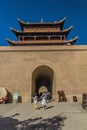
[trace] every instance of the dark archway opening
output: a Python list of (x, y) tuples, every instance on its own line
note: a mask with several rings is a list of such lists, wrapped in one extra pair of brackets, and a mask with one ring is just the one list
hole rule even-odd
[(33, 85), (32, 90), (32, 95), (33, 97), (36, 92), (38, 95), (38, 96), (42, 96), (40, 95), (45, 91), (46, 92), (50, 92), (52, 96), (53, 90), (53, 71), (50, 67), (44, 65), (37, 67), (34, 71), (32, 77), (32, 87)]
[(36, 80), (36, 92), (40, 97), (41, 95), (44, 91), (46, 92), (50, 92), (52, 95), (52, 82), (51, 78), (45, 75), (42, 75), (42, 74), (38, 76)]

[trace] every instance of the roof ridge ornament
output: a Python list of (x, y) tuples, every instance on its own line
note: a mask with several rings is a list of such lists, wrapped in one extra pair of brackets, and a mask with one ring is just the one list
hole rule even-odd
[(41, 18), (41, 23), (43, 23), (43, 18)]

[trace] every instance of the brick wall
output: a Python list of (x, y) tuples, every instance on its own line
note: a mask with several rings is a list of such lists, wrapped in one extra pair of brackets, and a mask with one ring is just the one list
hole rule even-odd
[(0, 85), (1, 87), (5, 87), (10, 93), (13, 97), (13, 93), (16, 92), (18, 92), (22, 99), (22, 102), (30, 102), (31, 100), (32, 93), (33, 89), (32, 90), (33, 84), (32, 75), (35, 69), (39, 67), (44, 65), (47, 66), (52, 69), (53, 73), (53, 89), (52, 87), (53, 95), (53, 99), (57, 99), (57, 91), (64, 91), (68, 101), (72, 101), (72, 97), (75, 96), (77, 96), (78, 100), (81, 101), (81, 97), (83, 92), (87, 92), (87, 46), (53, 46), (30, 46), (26, 47), (0, 47)]

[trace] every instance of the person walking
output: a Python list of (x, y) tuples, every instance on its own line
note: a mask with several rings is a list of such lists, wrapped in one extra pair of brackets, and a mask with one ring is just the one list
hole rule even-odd
[(47, 92), (47, 102), (50, 102), (51, 98), (51, 93), (49, 92)]
[(34, 109), (37, 110), (38, 108), (38, 103), (37, 105), (38, 101), (38, 97), (36, 93), (34, 97), (33, 97)]
[(41, 97), (42, 99), (41, 103), (43, 107), (43, 110), (45, 110), (47, 102), (47, 97), (46, 92), (44, 92)]

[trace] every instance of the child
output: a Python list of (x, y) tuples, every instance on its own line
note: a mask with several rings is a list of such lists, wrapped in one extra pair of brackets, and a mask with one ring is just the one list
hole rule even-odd
[(33, 97), (34, 109), (37, 110), (38, 108), (37, 101), (38, 103), (38, 97), (35, 93), (35, 96)]

